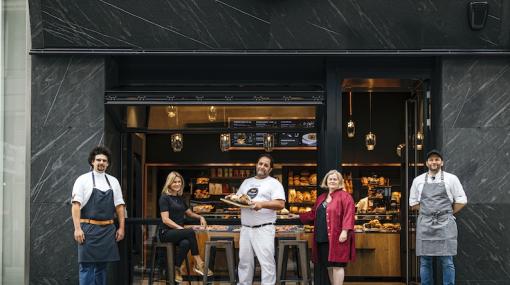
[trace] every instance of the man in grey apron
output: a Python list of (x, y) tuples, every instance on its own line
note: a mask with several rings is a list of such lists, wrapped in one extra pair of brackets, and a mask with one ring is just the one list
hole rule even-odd
[[(108, 262), (119, 261), (117, 242), (124, 238), (124, 202), (119, 182), (116, 178), (105, 173), (111, 156), (109, 150), (100, 146), (93, 149), (89, 156), (89, 164), (93, 167), (93, 171), (82, 175), (74, 182), (72, 198), (72, 215), (74, 227), (74, 237), (78, 244), (79, 280), (81, 285), (90, 284), (106, 284), (106, 267)], [(114, 224), (114, 216), (116, 212), (119, 223), (118, 230)]]
[(453, 258), (457, 253), (457, 226), (453, 215), (462, 209), (467, 202), (467, 198), (458, 178), (453, 174), (442, 171), (443, 161), (441, 153), (436, 150), (432, 150), (427, 155), (427, 160), (426, 164), (428, 168), (427, 172), (415, 178), (411, 188), (409, 202), (411, 207), (415, 210), (419, 210), (416, 229), (416, 255), (420, 257), (420, 276), (422, 285), (430, 285), (434, 284), (433, 278), (432, 263), (433, 256), (439, 258), (442, 265), (444, 285), (451, 285), (455, 284), (455, 267), (453, 262)]

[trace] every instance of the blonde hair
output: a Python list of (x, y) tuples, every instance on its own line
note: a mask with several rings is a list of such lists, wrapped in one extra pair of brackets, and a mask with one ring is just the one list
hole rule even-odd
[(344, 188), (344, 180), (341, 174), (341, 173), (336, 170), (330, 170), (324, 177), (320, 186), (322, 188), (328, 188), (327, 184), (327, 180), (330, 175), (336, 175), (339, 181), (339, 189), (342, 188)]
[(181, 182), (181, 187), (179, 191), (177, 193), (178, 196), (181, 196), (183, 194), (184, 186), (184, 180), (182, 176), (182, 175), (175, 171), (173, 171), (168, 174), (168, 175), (165, 183), (161, 192), (162, 192), (162, 194), (170, 195), (169, 188), (169, 186), (173, 183), (176, 178), (180, 178)]

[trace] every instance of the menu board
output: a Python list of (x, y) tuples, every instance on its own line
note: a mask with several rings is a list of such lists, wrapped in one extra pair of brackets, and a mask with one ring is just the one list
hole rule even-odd
[[(272, 133), (275, 140), (275, 147), (302, 147), (317, 146), (317, 137), (315, 131), (315, 119), (297, 119), (293, 120), (289, 119), (277, 119), (273, 120), (263, 119), (259, 119), (247, 120), (243, 119), (237, 120), (229, 120), (229, 127), (232, 129), (239, 129), (239, 132), (234, 131), (231, 136), (231, 145), (235, 147), (263, 147), (264, 132), (241, 132), (244, 131), (255, 131), (258, 129), (263, 129), (269, 132), (272, 129), (289, 129), (289, 132), (276, 133)], [(300, 129), (300, 132), (292, 132), (292, 129)], [(310, 131), (303, 131), (303, 129), (310, 129)]]

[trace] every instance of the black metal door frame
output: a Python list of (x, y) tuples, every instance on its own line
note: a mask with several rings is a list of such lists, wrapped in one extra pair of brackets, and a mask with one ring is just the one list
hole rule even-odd
[[(321, 108), (322, 114), (320, 125), (323, 131), (319, 148), (319, 175), (323, 175), (330, 169), (337, 169), (341, 172), (343, 127), (342, 114), (342, 80), (350, 78), (385, 78), (408, 79), (418, 79), (426, 83), (425, 89), (426, 93), (424, 104), (427, 125), (424, 129), (426, 139), (424, 148), (429, 150), (437, 139), (431, 125), (432, 120), (429, 107), (431, 99), (430, 93), (432, 85), (436, 91), (440, 84), (437, 70), (434, 66), (435, 61), (429, 58), (421, 58), (417, 59), (396, 57), (386, 58), (366, 58), (362, 59), (350, 58), (345, 60), (339, 59), (332, 59), (327, 62), (326, 75), (326, 91), (325, 98), (326, 104)], [(409, 259), (409, 238), (407, 230), (408, 214), (408, 200), (407, 195), (403, 195), (401, 208), (406, 208), (402, 214), (405, 218), (402, 222), (403, 227), (401, 241), (402, 248), (401, 255), (402, 280), (407, 284), (413, 284), (409, 266), (413, 264)], [(406, 171), (406, 181), (412, 180), (411, 173)], [(403, 168), (408, 169), (409, 159), (406, 165), (403, 161)], [(415, 152), (414, 161), (420, 160)], [(407, 156), (408, 148), (404, 148)], [(407, 185), (405, 191), (410, 191)], [(406, 138), (409, 135), (406, 130)], [(412, 167), (418, 167), (414, 163)], [(402, 238), (406, 241), (402, 244)]]

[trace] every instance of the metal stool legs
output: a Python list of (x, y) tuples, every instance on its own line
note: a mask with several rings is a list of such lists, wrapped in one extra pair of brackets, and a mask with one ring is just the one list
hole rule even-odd
[[(167, 257), (167, 271), (168, 281), (171, 284), (175, 284), (175, 268), (174, 261), (175, 251), (175, 247), (173, 243), (156, 241), (153, 245), (151, 256), (151, 269), (149, 277), (149, 285), (152, 285), (153, 281), (153, 276), (155, 268), (155, 264), (157, 251), (158, 248), (165, 248), (165, 253)], [(189, 276), (190, 273), (190, 267), (188, 257), (185, 258), (185, 264)], [(191, 285), (191, 281), (188, 282)]]
[[(297, 282), (301, 282), (304, 284), (311, 284), (311, 277), (309, 265), (309, 259), (307, 241), (305, 240), (280, 240), (279, 243), (278, 252), (277, 275), (277, 280), (276, 284), (280, 284), (287, 281)], [(284, 259), (286, 249), (294, 246), (298, 249), (299, 253), (296, 261), (300, 267), (301, 277), (297, 280), (287, 280), (284, 275), (287, 269), (283, 265), (288, 263)]]
[(175, 282), (174, 277), (175, 279), (174, 266), (174, 245), (171, 243), (162, 243), (158, 241), (155, 241), (152, 247), (151, 260), (151, 271), (149, 277), (149, 285), (152, 285), (153, 281), (153, 276), (155, 269), (155, 264), (157, 252), (158, 247), (159, 248), (165, 248), (165, 253), (167, 257), (167, 270), (168, 278), (171, 283)]
[(234, 246), (233, 241), (229, 240), (217, 240), (215, 241), (207, 241), (205, 248), (205, 256), (204, 260), (205, 264), (203, 280), (203, 285), (206, 285), (208, 282), (208, 275), (207, 277), (208, 269), (208, 265), (211, 260), (211, 250), (213, 249), (222, 248), (226, 250), (227, 265), (229, 276), (229, 282), (232, 284), (236, 284), (235, 269), (234, 250)]

